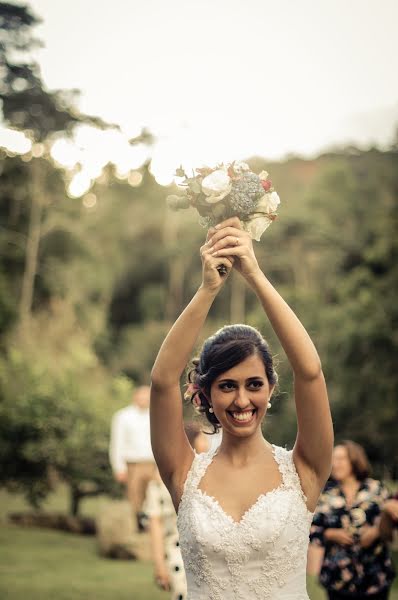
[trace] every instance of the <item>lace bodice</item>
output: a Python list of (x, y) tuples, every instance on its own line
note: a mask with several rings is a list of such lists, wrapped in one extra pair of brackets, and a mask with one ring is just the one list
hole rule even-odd
[(188, 600), (309, 600), (306, 590), (306, 561), (310, 526), (312, 520), (293, 460), (292, 452), (273, 445), (273, 453), (282, 477), (282, 483), (275, 489), (259, 497), (238, 522), (226, 513), (215, 499), (200, 490), (198, 486), (216, 452), (196, 455), (186, 480), (178, 514), (178, 525), (181, 549), (186, 571), (188, 587)]

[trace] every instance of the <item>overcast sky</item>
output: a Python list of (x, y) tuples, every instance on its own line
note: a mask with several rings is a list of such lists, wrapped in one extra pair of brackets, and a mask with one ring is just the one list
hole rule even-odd
[[(154, 168), (165, 175), (179, 164), (210, 163), (257, 154), (275, 158), (294, 152), (312, 154), (331, 144), (353, 141), (361, 144), (390, 142), (398, 119), (398, 0), (140, 0), (29, 0), (28, 4), (44, 21), (35, 31), (46, 47), (37, 53), (44, 80), (50, 88), (79, 88), (82, 93), (79, 106), (83, 111), (120, 124), (128, 137), (135, 134), (145, 125), (160, 139), (155, 151)], [(81, 144), (91, 143), (85, 139), (82, 135)]]

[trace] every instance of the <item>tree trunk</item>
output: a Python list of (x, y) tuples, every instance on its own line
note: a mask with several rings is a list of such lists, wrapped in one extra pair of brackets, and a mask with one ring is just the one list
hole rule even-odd
[(166, 303), (166, 320), (170, 321), (174, 320), (181, 310), (183, 298), (183, 286), (185, 271), (185, 259), (181, 256), (175, 256), (169, 263), (169, 282), (168, 297)]
[(71, 486), (70, 491), (70, 514), (73, 516), (77, 516), (79, 511), (79, 507), (81, 498), (83, 497), (78, 488), (74, 486)]
[(43, 208), (41, 183), (40, 178), (40, 168), (39, 159), (33, 159), (32, 168), (31, 206), (27, 241), (26, 246), (25, 263), (19, 308), (19, 317), (20, 323), (24, 323), (30, 318), (33, 300), (35, 279), (37, 272), (38, 256), (41, 231), (41, 224)]
[(303, 245), (301, 240), (297, 238), (292, 238), (289, 242), (290, 246), (291, 266), (293, 274), (296, 291), (300, 291), (304, 290), (309, 291), (311, 288), (311, 281), (309, 275), (308, 261), (303, 259), (304, 256)]
[(169, 271), (167, 297), (165, 305), (165, 321), (173, 321), (182, 309), (184, 285), (184, 279), (186, 267), (186, 259), (182, 251), (178, 247), (177, 242), (180, 225), (177, 213), (170, 214), (171, 211), (166, 211), (163, 230), (163, 243), (167, 252), (172, 248), (177, 249), (168, 260), (168, 267)]

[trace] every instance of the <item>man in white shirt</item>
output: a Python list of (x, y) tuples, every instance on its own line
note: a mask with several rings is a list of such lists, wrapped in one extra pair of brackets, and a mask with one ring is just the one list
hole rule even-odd
[(148, 484), (154, 478), (155, 470), (155, 464), (151, 446), (150, 435), (149, 405), (150, 399), (150, 386), (139, 386), (133, 394), (133, 400), (131, 405), (118, 411), (114, 416), (112, 420), (109, 454), (113, 472), (116, 480), (127, 485), (128, 498), (136, 515), (139, 529), (142, 530), (142, 508)]

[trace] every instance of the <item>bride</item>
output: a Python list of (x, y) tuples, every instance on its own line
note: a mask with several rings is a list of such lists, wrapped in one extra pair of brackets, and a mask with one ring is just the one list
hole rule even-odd
[[(151, 385), (151, 432), (154, 455), (162, 477), (171, 495), (178, 517), (181, 549), (186, 570), (189, 600), (307, 600), (305, 573), (309, 529), (318, 497), (330, 473), (333, 433), (326, 387), (318, 354), (306, 330), (261, 270), (255, 256), (250, 235), (242, 230), (239, 220), (235, 216), (210, 230), (201, 252), (203, 270), (202, 283), (191, 301), (174, 324), (163, 343), (153, 367)], [(221, 426), (223, 434), (221, 445), (215, 450), (202, 454), (194, 453), (184, 433), (180, 381), (210, 308), (232, 268), (236, 269), (256, 294), (284, 349), (294, 373), (294, 390), (298, 427), (296, 442), (292, 451), (272, 445), (263, 436), (261, 427), (277, 380), (267, 344), (258, 331), (248, 325), (233, 325), (222, 328), (204, 343), (199, 359), (194, 361), (189, 378), (193, 399), (217, 431)], [(228, 274), (221, 276), (216, 268), (225, 265)]]

